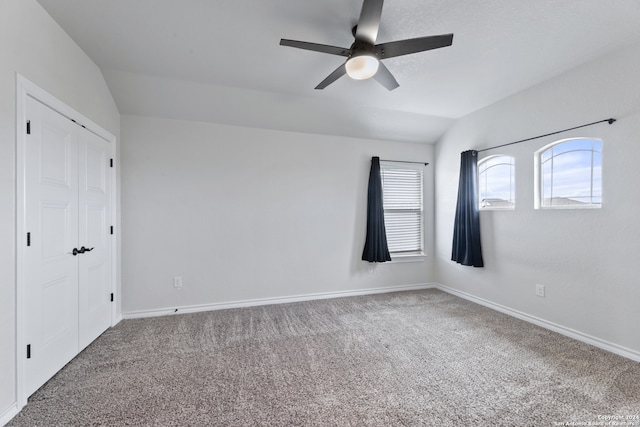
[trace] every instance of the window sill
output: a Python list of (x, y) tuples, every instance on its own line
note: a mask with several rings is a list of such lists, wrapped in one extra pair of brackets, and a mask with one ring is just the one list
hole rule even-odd
[(392, 261), (389, 262), (392, 263), (396, 263), (419, 262), (424, 262), (427, 256), (426, 254), (422, 254), (418, 255), (417, 254), (411, 255), (395, 255), (391, 254)]
[(538, 210), (582, 210), (601, 209), (603, 205), (558, 205), (556, 206), (543, 206), (535, 208)]
[(487, 211), (514, 211), (515, 209), (515, 207), (492, 207), (494, 208), (489, 207), (485, 207), (479, 209), (480, 212)]

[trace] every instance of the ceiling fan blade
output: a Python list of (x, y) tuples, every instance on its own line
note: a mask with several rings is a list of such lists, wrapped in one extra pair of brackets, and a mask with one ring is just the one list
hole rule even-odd
[(355, 35), (356, 40), (360, 41), (364, 41), (371, 44), (375, 44), (376, 41), (380, 23), (383, 4), (383, 0), (364, 0)]
[(339, 78), (346, 74), (346, 68), (345, 66), (346, 62), (342, 64), (327, 77), (320, 83), (314, 88), (317, 89), (323, 89), (334, 82)]
[(377, 81), (390, 91), (400, 86), (394, 77), (385, 65), (380, 61), (378, 70), (374, 76), (374, 79)]
[(429, 36), (379, 44), (375, 46), (375, 51), (379, 59), (384, 59), (440, 48), (449, 46), (452, 44), (453, 34), (447, 34), (445, 35)]
[(281, 39), (280, 45), (292, 47), (324, 53), (347, 57), (351, 54), (351, 50), (346, 48), (314, 43), (293, 40), (285, 39)]

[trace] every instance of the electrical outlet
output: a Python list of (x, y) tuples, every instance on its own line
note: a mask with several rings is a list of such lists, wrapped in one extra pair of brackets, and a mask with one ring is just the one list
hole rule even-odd
[(178, 289), (182, 288), (183, 284), (183, 280), (181, 276), (177, 276), (173, 278), (173, 286)]
[(541, 297), (545, 297), (545, 285), (541, 284), (536, 284), (535, 293), (536, 291), (536, 296)]

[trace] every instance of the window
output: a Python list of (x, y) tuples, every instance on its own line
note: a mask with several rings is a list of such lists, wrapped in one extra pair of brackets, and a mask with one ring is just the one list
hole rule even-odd
[(423, 202), (423, 167), (406, 164), (386, 162), (381, 162), (381, 174), (383, 190), (383, 200), (386, 232), (388, 245), (392, 258), (396, 256), (424, 255)]
[(513, 157), (502, 155), (495, 155), (482, 159), (478, 164), (479, 197), (480, 209), (486, 210), (491, 209), (515, 209), (515, 162)]
[(536, 208), (599, 208), (602, 203), (602, 141), (598, 139), (582, 138), (575, 138), (558, 141), (544, 147), (536, 153), (536, 166), (538, 194), (536, 198)]

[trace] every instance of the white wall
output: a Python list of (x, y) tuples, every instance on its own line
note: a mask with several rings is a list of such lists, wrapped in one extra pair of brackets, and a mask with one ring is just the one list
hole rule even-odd
[[(208, 304), (402, 285), (423, 284), (430, 281), (429, 262), (381, 264), (370, 274), (361, 256), (364, 243), (367, 183), (371, 157), (377, 155), (384, 159), (431, 161), (433, 147), (429, 145), (389, 142), (245, 128), (203, 123), (126, 116), (122, 117), (123, 289), (123, 313)], [(432, 244), (432, 166), (426, 170), (427, 242)], [(173, 276), (182, 276), (185, 284), (181, 290), (173, 289)]]
[[(618, 345), (640, 353), (640, 310), (637, 305), (640, 300), (640, 193), (638, 187), (640, 173), (640, 46), (633, 46), (583, 66), (463, 118), (436, 144), (436, 278), (439, 283), (507, 307)], [(500, 153), (514, 156), (516, 160), (516, 195), (517, 207), (515, 211), (483, 211), (480, 218), (485, 268), (479, 269), (461, 266), (450, 261), (453, 224), (456, 201), (460, 153), (468, 149), (481, 149), (611, 117), (619, 119), (614, 125), (603, 124), (484, 153), (480, 156)], [(589, 136), (603, 139), (603, 207), (598, 210), (534, 210), (533, 152), (558, 138)], [(546, 298), (535, 297), (535, 283), (546, 284)]]
[(119, 114), (102, 76), (98, 68), (34, 0), (1, 0), (0, 5), (0, 273), (0, 420), (14, 408), (16, 401), (15, 335), (16, 331), (15, 282), (15, 207), (16, 99), (16, 72), (22, 75), (115, 135), (119, 136)]

